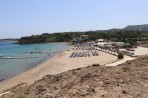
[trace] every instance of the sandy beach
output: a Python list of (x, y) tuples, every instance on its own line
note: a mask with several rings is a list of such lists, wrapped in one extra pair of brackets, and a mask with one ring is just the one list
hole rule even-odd
[(73, 58), (69, 58), (72, 53), (74, 50), (73, 51), (71, 46), (69, 49), (51, 58), (45, 62), (41, 64), (36, 67), (29, 70), (16, 76), (9, 79), (1, 83), (0, 84), (0, 93), (1, 93), (5, 90), (15, 86), (19, 84), (19, 83), (23, 83), (32, 84), (32, 83), (46, 75), (51, 74), (57, 74), (65, 71), (74, 69), (84, 67), (89, 66), (93, 64), (98, 64), (103, 65), (108, 63), (113, 62), (117, 60), (117, 57), (110, 54), (99, 51), (99, 56), (83, 57)]

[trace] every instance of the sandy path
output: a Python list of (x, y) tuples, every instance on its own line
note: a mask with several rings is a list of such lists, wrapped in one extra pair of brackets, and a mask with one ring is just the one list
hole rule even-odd
[(94, 64), (104, 64), (117, 60), (117, 57), (103, 52), (99, 52), (99, 56), (89, 57), (70, 58), (69, 57), (73, 51), (73, 50), (69, 51), (65, 51), (48, 60), (42, 64), (34, 68), (27, 71), (12, 78), (5, 81), (0, 84), (0, 93), (4, 90), (8, 89), (17, 85), (20, 83), (26, 83), (30, 84), (46, 75), (51, 74), (57, 74), (65, 71), (82, 67), (85, 67)]
[(124, 55), (124, 59), (118, 61), (110, 64), (104, 65), (107, 66), (116, 66), (120, 64), (124, 63), (129, 60), (134, 60), (136, 58), (132, 57), (131, 57)]
[[(138, 46), (138, 47), (134, 49), (136, 51), (132, 51), (136, 56), (147, 55), (148, 53), (148, 48), (146, 48)], [(129, 60), (134, 60), (136, 58), (124, 55), (124, 59), (118, 61), (110, 64), (104, 65), (107, 66), (116, 66), (120, 64), (124, 63)]]
[(144, 55), (148, 54), (148, 48), (138, 46), (137, 49), (136, 47), (134, 52), (136, 56), (143, 55)]

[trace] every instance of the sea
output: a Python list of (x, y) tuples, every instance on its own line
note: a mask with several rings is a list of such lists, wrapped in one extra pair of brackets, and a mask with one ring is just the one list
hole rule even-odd
[(15, 43), (17, 42), (13, 41), (6, 41), (4, 42), (0, 42), (0, 82), (1, 82), (12, 77), (17, 75), (30, 69), (36, 66), (46, 60), (50, 58), (67, 49), (68, 49), (69, 45), (66, 43), (50, 43), (38, 44), (34, 44), (20, 45)]

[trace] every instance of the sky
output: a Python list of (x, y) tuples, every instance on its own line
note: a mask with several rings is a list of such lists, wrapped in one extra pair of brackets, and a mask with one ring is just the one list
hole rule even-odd
[(114, 28), (123, 28), (128, 25), (148, 24), (148, 0), (0, 0), (0, 38), (19, 38), (23, 36), (27, 36), (45, 33), (63, 32), (76, 31), (100, 30), (102, 30)]

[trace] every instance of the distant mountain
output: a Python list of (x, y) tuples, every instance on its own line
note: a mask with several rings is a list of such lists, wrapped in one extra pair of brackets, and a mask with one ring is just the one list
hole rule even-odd
[(125, 30), (135, 30), (144, 31), (148, 31), (148, 24), (143, 24), (145, 25), (130, 25), (122, 29)]
[(114, 29), (109, 29), (109, 31), (116, 32), (121, 30), (123, 29), (112, 28)]
[(112, 32), (116, 32), (121, 30), (123, 29), (112, 28), (114, 29), (102, 30), (95, 30), (98, 32), (105, 32), (109, 31)]
[(143, 24), (145, 25), (129, 25), (124, 28), (119, 29), (117, 28), (110, 29), (106, 30), (95, 30), (98, 32), (105, 32), (109, 31), (112, 32), (116, 32), (124, 30), (129, 30), (138, 31), (136, 30), (143, 31), (148, 31), (148, 24)]

